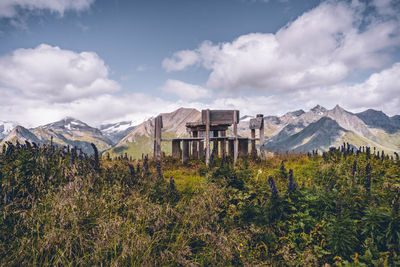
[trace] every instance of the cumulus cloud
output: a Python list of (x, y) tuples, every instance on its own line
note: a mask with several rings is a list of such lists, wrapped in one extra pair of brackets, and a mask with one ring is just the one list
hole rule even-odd
[(204, 88), (200, 86), (187, 83), (177, 80), (168, 79), (165, 83), (160, 89), (165, 92), (167, 92), (175, 95), (184, 100), (191, 100), (203, 98), (209, 98), (213, 95), (212, 94), (211, 90)]
[(365, 18), (363, 14), (365, 5), (355, 1), (351, 4), (347, 2), (328, 1), (305, 13), (275, 33), (252, 33), (241, 36), (231, 42), (216, 44), (206, 40), (196, 49), (190, 52), (197, 54), (198, 59), (190, 64), (189, 60), (176, 69), (183, 69), (200, 61), (206, 69), (211, 71), (206, 87), (233, 90), (243, 88), (250, 88), (263, 92), (286, 91), (332, 85), (345, 80), (349, 75), (358, 70), (379, 69), (390, 61), (390, 49), (400, 45), (399, 23), (397, 19), (377, 19), (373, 17)]
[[(390, 64), (390, 51), (400, 45), (398, 20), (386, 14), (384, 18), (364, 17), (365, 4), (329, 1), (304, 14), (275, 33), (254, 33), (243, 35), (231, 42), (216, 44), (206, 40), (195, 50), (179, 51), (163, 61), (163, 67), (168, 71), (177, 71), (198, 64), (211, 72), (205, 87), (176, 80), (167, 80), (160, 90), (176, 95), (180, 100), (171, 101), (147, 94), (131, 93), (119, 94), (120, 85), (109, 77), (109, 71), (103, 60), (94, 52), (76, 52), (45, 44), (29, 49), (18, 49), (8, 55), (0, 57), (0, 119), (14, 120), (28, 126), (36, 126), (70, 116), (76, 117), (93, 125), (123, 120), (139, 120), (164, 112), (168, 112), (181, 107), (224, 109), (239, 109), (242, 115), (262, 113), (266, 115), (281, 114), (293, 109), (310, 108), (319, 103), (329, 108), (339, 104), (354, 112), (374, 107), (392, 115), (400, 113), (400, 90), (396, 85), (400, 84), (400, 63)], [(226, 97), (220, 95), (212, 100), (207, 98), (211, 93), (215, 98), (216, 94), (211, 92), (212, 87), (232, 90), (251, 87), (259, 92), (254, 97), (244, 90), (242, 95)], [(350, 83), (345, 80), (353, 72), (361, 69), (375, 72), (362, 82)]]
[[(18, 62), (29, 65), (25, 58), (21, 56), (12, 59), (16, 52), (0, 59), (1, 72), (0, 83), (0, 119), (16, 121), (30, 127), (37, 126), (61, 119), (66, 116), (72, 116), (78, 118), (95, 126), (105, 122), (113, 122), (125, 120), (141, 121), (162, 112), (169, 112), (181, 107), (221, 109), (239, 109), (242, 115), (262, 113), (266, 115), (282, 114), (288, 111), (301, 108), (306, 109), (318, 104), (322, 104), (328, 108), (332, 107), (338, 103), (351, 111), (359, 111), (369, 108), (376, 108), (392, 115), (400, 113), (400, 97), (398, 85), (400, 81), (400, 62), (386, 69), (371, 75), (364, 81), (359, 83), (324, 86), (294, 91), (286, 91), (280, 94), (274, 94), (267, 96), (252, 96), (220, 97), (204, 102), (200, 99), (204, 92), (199, 95), (197, 89), (205, 89), (199, 86), (172, 80), (167, 81), (164, 89), (179, 94), (179, 88), (190, 88), (185, 90), (197, 95), (197, 98), (181, 96), (181, 99), (174, 101), (166, 100), (149, 94), (135, 93), (115, 94), (119, 85), (107, 77), (107, 69), (99, 57), (90, 64), (79, 53), (43, 45), (39, 47), (74, 55), (74, 64), (66, 64), (53, 68), (52, 77), (56, 77), (56, 86), (53, 92), (42, 93), (40, 85), (38, 90), (36, 84), (47, 83), (47, 80), (43, 80), (43, 75), (49, 71), (47, 68), (31, 69), (24, 67), (22, 71), (11, 64), (9, 71), (5, 67), (6, 62)], [(75, 86), (80, 86), (81, 91), (89, 90), (90, 93), (82, 93), (76, 94), (72, 91), (65, 90), (65, 85), (71, 82), (69, 75), (80, 61), (87, 62), (79, 64), (85, 72), (85, 79), (76, 78)], [(101, 87), (97, 87), (98, 91), (87, 88), (87, 79), (93, 82), (99, 79), (115, 84), (115, 88), (106, 91)], [(46, 53), (42, 58), (38, 56), (31, 58), (33, 62), (37, 61), (46, 64)], [(39, 50), (35, 48), (31, 50), (16, 50), (25, 52)], [(54, 92), (58, 92), (64, 97), (58, 98)], [(53, 101), (53, 99), (65, 99), (62, 101)], [(92, 52), (85, 52), (92, 54), (92, 58), (96, 58)], [(97, 70), (92, 73), (86, 70)], [(19, 77), (18, 84), (15, 77)], [(36, 96), (33, 92), (39, 92)]]
[(337, 104), (339, 104), (348, 110), (354, 112), (360, 112), (370, 108), (381, 110), (389, 115), (393, 115), (400, 114), (400, 89), (397, 84), (400, 84), (400, 62), (388, 68), (372, 74), (364, 82), (349, 84), (344, 84), (312, 88), (295, 91), (288, 91), (281, 94), (275, 94), (268, 96), (247, 96), (219, 98), (205, 106), (198, 105), (196, 106), (219, 109), (239, 109), (242, 115), (246, 114), (251, 115), (262, 113), (266, 115), (281, 115), (289, 111), (300, 109), (309, 109), (318, 104), (325, 106), (327, 108), (332, 108)]
[(18, 10), (20, 9), (32, 11), (35, 10), (48, 10), (55, 13), (62, 15), (68, 10), (79, 11), (88, 9), (95, 0), (0, 0), (0, 17), (10, 18), (14, 17), (18, 15)]
[(140, 121), (162, 112), (176, 110), (183, 102), (166, 101), (162, 99), (147, 94), (131, 93), (132, 94), (118, 95), (104, 94), (92, 97), (84, 98), (67, 103), (51, 103), (21, 98), (19, 99), (12, 99), (12, 103), (9, 102), (5, 105), (0, 105), (0, 119), (5, 119), (15, 121), (27, 127), (34, 127), (56, 121), (67, 116), (71, 116), (95, 126), (103, 123), (129, 120)]
[(328, 108), (333, 108), (337, 103), (350, 111), (355, 112), (359, 112), (371, 108), (383, 111), (389, 115), (393, 115), (400, 114), (400, 89), (398, 85), (400, 82), (400, 62), (399, 62), (386, 69), (372, 74), (364, 81), (357, 83), (344, 83), (336, 85), (325, 86), (299, 90), (295, 91), (286, 91), (280, 94), (274, 94), (267, 96), (251, 96), (223, 97), (217, 98), (210, 103), (206, 104), (198, 102), (181, 103), (199, 108), (228, 109), (239, 109), (242, 115), (253, 115), (258, 113), (262, 113), (266, 115), (281, 115), (289, 111), (300, 109), (308, 109), (320, 104)]
[(108, 78), (108, 70), (103, 61), (95, 52), (85, 52), (77, 53), (73, 51), (60, 49), (61, 48), (43, 44), (31, 49), (17, 49), (12, 54), (0, 58), (0, 86), (3, 91), (10, 91), (10, 93), (29, 99), (40, 99), (47, 102), (69, 102), (78, 99), (104, 93), (116, 92), (120, 88), (118, 83)]
[(319, 87), (306, 91), (300, 91), (293, 94), (292, 97), (296, 98), (300, 102), (308, 102), (310, 105), (318, 103), (331, 105), (335, 103), (339, 103), (344, 106), (354, 111), (361, 111), (370, 108), (378, 109), (393, 115), (400, 113), (400, 89), (398, 85), (400, 82), (400, 62), (394, 64), (389, 68), (383, 70), (372, 74), (363, 82), (352, 84), (343, 84), (326, 87)]
[[(33, 127), (55, 121), (67, 116), (72, 116), (94, 125), (106, 122), (112, 122), (126, 120), (132, 120), (139, 121), (162, 112), (171, 111), (183, 106), (201, 106), (184, 100), (168, 101), (152, 95), (132, 92), (123, 94), (119, 93), (120, 84), (110, 78), (108, 68), (100, 57), (95, 52), (77, 52), (43, 44), (31, 49), (17, 49), (10, 54), (0, 58), (0, 119), (15, 121), (29, 127)], [(168, 84), (190, 87), (194, 90), (203, 88), (199, 86), (173, 82)], [(200, 96), (198, 91), (191, 92)]]
[(198, 55), (195, 51), (186, 50), (182, 50), (172, 54), (174, 55), (170, 58), (163, 59), (162, 66), (165, 70), (169, 72), (172, 71), (177, 71), (182, 70), (189, 66), (193, 65), (199, 60), (199, 56)]

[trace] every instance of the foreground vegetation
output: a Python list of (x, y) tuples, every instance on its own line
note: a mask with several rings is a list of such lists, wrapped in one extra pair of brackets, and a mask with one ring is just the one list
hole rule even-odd
[(146, 159), (139, 161), (99, 159), (96, 147), (94, 156), (90, 157), (74, 149), (49, 146), (40, 147), (27, 143), (5, 146), (0, 156), (0, 265), (244, 265), (294, 265), (319, 266), (323, 265), (380, 266), (400, 265), (400, 218), (399, 214), (400, 162), (396, 154), (394, 159), (384, 155), (376, 155), (368, 149), (355, 151), (346, 146), (323, 155), (313, 154), (294, 154), (276, 155), (265, 160), (242, 158), (235, 167), (230, 158), (214, 158), (209, 168), (197, 159), (181, 164), (177, 159), (165, 158), (160, 164)]

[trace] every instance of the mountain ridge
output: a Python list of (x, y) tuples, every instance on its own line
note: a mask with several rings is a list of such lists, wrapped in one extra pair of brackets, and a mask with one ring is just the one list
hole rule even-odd
[(112, 146), (112, 141), (105, 137), (99, 129), (92, 127), (85, 123), (77, 119), (70, 117), (66, 117), (61, 120), (31, 129), (32, 133), (36, 135), (40, 139), (42, 143), (49, 143), (52, 137), (53, 139), (53, 143), (57, 145), (64, 146), (68, 145), (73, 147), (75, 146), (81, 149), (88, 154), (92, 154), (93, 150), (90, 143), (94, 143), (97, 147), (99, 151), (104, 151)]
[[(355, 146), (364, 145), (374, 146), (394, 152), (400, 150), (400, 115), (395, 115), (390, 117), (381, 111), (370, 109), (357, 113), (352, 113), (337, 105), (329, 110), (319, 104), (306, 111), (302, 109), (287, 112), (281, 116), (264, 116), (265, 138), (265, 147), (271, 151), (285, 151), (325, 150), (331, 145), (336, 145), (340, 142), (354, 143)], [(32, 140), (39, 143), (49, 143), (53, 135), (54, 144), (76, 146), (88, 153), (92, 153), (91, 143), (95, 143), (100, 152), (104, 151), (114, 156), (122, 155), (126, 153), (138, 158), (143, 154), (152, 153), (153, 145), (154, 117), (148, 119), (137, 125), (132, 121), (125, 121), (100, 125), (99, 128), (89, 126), (88, 124), (72, 117), (66, 117), (61, 120), (33, 128), (23, 130), (19, 127), (8, 139)], [(163, 138), (173, 138), (187, 136), (186, 127), (186, 122), (197, 121), (201, 119), (201, 112), (193, 108), (187, 108), (183, 107), (171, 112), (158, 114), (163, 117)], [(238, 127), (239, 135), (248, 137), (250, 133), (248, 126), (252, 115), (244, 114), (240, 119)], [(170, 152), (170, 145), (163, 141), (163, 151)], [(7, 129), (9, 135), (11, 126), (10, 122)], [(325, 129), (316, 129), (319, 127), (325, 127)]]
[(20, 125), (18, 125), (14, 127), (0, 143), (0, 146), (4, 145), (6, 142), (10, 142), (15, 144), (17, 141), (21, 144), (24, 144), (26, 140), (27, 141), (31, 143), (33, 143), (33, 142), (37, 144), (41, 143), (41, 139), (40, 141), (35, 134), (34, 135), (31, 131)]

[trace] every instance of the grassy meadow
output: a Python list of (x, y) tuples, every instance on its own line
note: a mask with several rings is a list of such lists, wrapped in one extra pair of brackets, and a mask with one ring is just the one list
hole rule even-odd
[(400, 161), (397, 155), (390, 156), (372, 151), (368, 148), (355, 151), (345, 146), (323, 154), (293, 154), (273, 155), (264, 160), (249, 157), (241, 158), (235, 166), (230, 158), (213, 158), (208, 168), (201, 160), (192, 159), (183, 164), (178, 160), (167, 156), (159, 163), (147, 159), (131, 161), (127, 159), (111, 160), (100, 158), (97, 152), (91, 157), (73, 148), (44, 146), (27, 143), (14, 145), (10, 143), (0, 154), (0, 265), (5, 266), (36, 265), (45, 266), (63, 265), (132, 266), (196, 266), (235, 266), (239, 265), (286, 266), (400, 266), (400, 224), (399, 205), (400, 183)]

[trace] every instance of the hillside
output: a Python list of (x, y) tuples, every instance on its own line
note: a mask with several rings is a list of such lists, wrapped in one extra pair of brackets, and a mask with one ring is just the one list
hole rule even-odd
[[(400, 128), (396, 128), (396, 117), (392, 118), (387, 117), (384, 113), (372, 110), (369, 110), (362, 113), (354, 114), (337, 105), (332, 110), (328, 110), (318, 105), (309, 111), (303, 113), (298, 111), (299, 116), (295, 116), (290, 112), (281, 117), (277, 117), (269, 116), (265, 118), (265, 131), (267, 136), (266, 143), (266, 148), (271, 151), (309, 151), (317, 149), (321, 151), (326, 151), (331, 146), (338, 146), (345, 142), (357, 147), (362, 146), (371, 146), (392, 153), (400, 150)], [(328, 118), (336, 123), (333, 128), (319, 129), (318, 137), (318, 141), (310, 137), (310, 128), (306, 128), (312, 124), (312, 129), (316, 130), (315, 127), (326, 127), (327, 120), (314, 124), (322, 118)], [(337, 127), (341, 128), (341, 134), (338, 134)]]
[[(310, 124), (298, 133), (291, 135), (281, 136), (278, 141), (266, 143), (266, 149), (272, 151), (279, 151), (283, 152), (287, 151), (306, 152), (317, 149), (321, 151), (327, 151), (331, 145), (335, 143), (337, 139), (341, 137), (345, 134), (346, 130), (339, 125), (336, 121), (328, 117), (324, 117), (319, 120)], [(288, 126), (284, 127), (287, 128)]]
[[(308, 111), (298, 110), (288, 112), (281, 116), (274, 116), (268, 115), (264, 116), (265, 146), (270, 152), (281, 151), (309, 151), (317, 149), (321, 151), (327, 150), (331, 146), (338, 146), (345, 142), (357, 147), (362, 146), (370, 146), (392, 153), (400, 150), (400, 115), (390, 117), (380, 111), (369, 109), (363, 112), (357, 113), (350, 112), (337, 105), (330, 110), (318, 105)], [(152, 154), (153, 144), (154, 117), (139, 124), (129, 121), (100, 125), (99, 129), (92, 127), (85, 123), (76, 119), (68, 117), (59, 121), (35, 128), (29, 131), (38, 138), (41, 143), (49, 143), (52, 135), (55, 144), (76, 146), (88, 153), (92, 153), (91, 143), (95, 143), (100, 152), (107, 152), (113, 157), (126, 154), (135, 158), (141, 158), (143, 154)], [(181, 108), (169, 113), (162, 113), (164, 126), (162, 133), (164, 139), (186, 136), (186, 122), (200, 120), (201, 113), (197, 109)], [(243, 115), (238, 125), (239, 136), (250, 137), (249, 122), (255, 116), (251, 115)], [(0, 126), (1, 133), (10, 133), (11, 127), (16, 123), (2, 122)], [(320, 129), (315, 127), (326, 127), (327, 120), (317, 123), (323, 118), (328, 118), (338, 124), (336, 125), (328, 124), (334, 128)], [(167, 142), (162, 142), (162, 150), (168, 154), (172, 146)], [(309, 135), (311, 127), (316, 134), (313, 138)], [(232, 130), (228, 128), (228, 135), (232, 134)], [(337, 126), (340, 127), (340, 135), (338, 131)]]
[(372, 109), (368, 109), (368, 110), (355, 114), (368, 126), (374, 128), (378, 128), (383, 130), (389, 133), (394, 133), (400, 130), (400, 125), (397, 120), (395, 115), (393, 118), (391, 118), (381, 111), (377, 111)]
[(83, 122), (73, 118), (68, 117), (59, 121), (42, 126), (32, 129), (32, 133), (33, 133), (39, 138), (42, 143), (49, 143), (52, 136), (54, 144), (63, 146), (68, 145), (72, 147), (76, 146), (80, 148), (85, 152), (89, 154), (93, 153), (93, 150), (90, 144), (93, 143), (96, 145), (100, 152), (110, 148), (112, 145), (112, 141), (103, 135), (99, 129), (92, 127)]
[(117, 144), (137, 126), (137, 123), (136, 123), (132, 121), (122, 121), (122, 122), (106, 124), (103, 124), (99, 126), (99, 130), (101, 131), (103, 135), (110, 139), (113, 143), (113, 145)]
[[(138, 125), (115, 146), (111, 149), (107, 151), (111, 157), (127, 154), (135, 158), (140, 158), (144, 154), (152, 154), (153, 150), (154, 130), (154, 117)], [(169, 113), (163, 113), (159, 114), (163, 117), (163, 122), (162, 137), (165, 138), (181, 137), (186, 135), (186, 122), (192, 122), (200, 120), (201, 114), (198, 110), (189, 108), (181, 108)], [(170, 143), (163, 142), (163, 151), (170, 152)]]
[(32, 143), (33, 142), (37, 144), (41, 143), (41, 141), (37, 136), (27, 129), (23, 127), (18, 125), (10, 131), (4, 139), (0, 142), (0, 146), (4, 145), (6, 142), (10, 142), (14, 144), (18, 141), (21, 144), (25, 144), (25, 140)]

